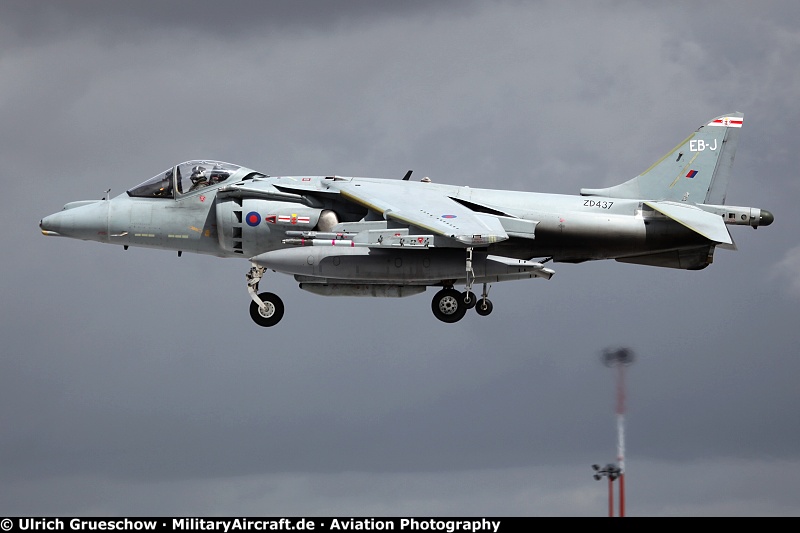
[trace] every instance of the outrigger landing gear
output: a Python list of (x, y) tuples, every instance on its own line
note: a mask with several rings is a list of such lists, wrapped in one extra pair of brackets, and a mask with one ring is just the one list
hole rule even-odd
[(484, 282), (483, 287), (483, 292), (481, 298), (479, 298), (475, 307), (477, 313), (482, 316), (486, 316), (490, 314), (493, 310), (493, 306), (492, 302), (488, 298), (488, 286)]
[(462, 294), (462, 302), (466, 309), (472, 309), (476, 304), (477, 299), (471, 289), (475, 279), (472, 263), (473, 257), (473, 247), (467, 247), (466, 266), (466, 283), (465, 290)]
[(250, 305), (250, 315), (253, 321), (257, 324), (264, 327), (270, 327), (275, 325), (282, 319), (284, 312), (284, 306), (282, 300), (276, 295), (270, 292), (258, 293), (258, 286), (261, 279), (267, 270), (263, 267), (254, 264), (246, 276), (249, 294), (253, 300)]
[(462, 301), (467, 309), (471, 309), (474, 308), (478, 299), (472, 291), (467, 290), (461, 293)]

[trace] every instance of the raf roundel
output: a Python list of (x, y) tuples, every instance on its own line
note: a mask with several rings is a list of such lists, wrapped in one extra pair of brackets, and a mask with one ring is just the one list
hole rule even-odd
[(249, 226), (254, 227), (258, 226), (261, 222), (261, 216), (256, 212), (251, 212), (246, 215), (246, 222)]

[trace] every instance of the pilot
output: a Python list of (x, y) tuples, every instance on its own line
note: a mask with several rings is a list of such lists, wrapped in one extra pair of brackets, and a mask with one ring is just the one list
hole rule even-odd
[(191, 176), (190, 177), (192, 184), (190, 191), (209, 185), (207, 177), (205, 173), (206, 169), (200, 165), (193, 167)]

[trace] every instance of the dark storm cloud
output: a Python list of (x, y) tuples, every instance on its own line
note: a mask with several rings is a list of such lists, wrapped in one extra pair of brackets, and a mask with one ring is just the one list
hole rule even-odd
[(190, 30), (214, 39), (237, 40), (253, 33), (328, 31), (342, 23), (367, 25), (377, 19), (392, 17), (410, 17), (419, 12), (433, 14), (456, 9), (456, 13), (470, 13), (473, 2), (446, 0), (433, 3), (422, 0), (407, 0), (400, 2), (373, 0), (330, 1), (326, 0), (235, 0), (228, 2), (199, 2), (195, 0), (185, 0), (125, 2), (111, 2), (100, 0), (77, 0), (69, 2), (41, 2), (35, 4), (21, 0), (9, 0), (0, 7), (4, 27), (8, 30), (7, 43), (25, 45), (31, 42), (53, 42), (82, 31), (105, 34), (109, 40), (139, 38), (158, 33), (169, 35), (185, 30)]

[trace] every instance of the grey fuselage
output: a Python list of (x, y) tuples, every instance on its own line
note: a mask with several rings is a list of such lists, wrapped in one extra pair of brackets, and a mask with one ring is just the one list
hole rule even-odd
[[(217, 195), (219, 190), (235, 190), (242, 182), (208, 187), (174, 198), (141, 198), (123, 194), (109, 200), (68, 203), (63, 210), (42, 220), (42, 228), (46, 233), (125, 246), (157, 248), (227, 257), (252, 258), (274, 250), (295, 249), (299, 266), (292, 274), (311, 274), (301, 267), (310, 248), (299, 248), (283, 243), (289, 231), (316, 231), (324, 212), (335, 212), (339, 216), (330, 231), (357, 232), (363, 229), (393, 228), (397, 222), (383, 220), (362, 206), (354, 206), (339, 198), (309, 200), (301, 195), (285, 195), (275, 185), (299, 182), (309, 185), (333, 178), (321, 177), (260, 177), (245, 183), (265, 191), (262, 198)], [(712, 247), (706, 238), (643, 204), (638, 200), (482, 189), (433, 183), (405, 182), (403, 187), (418, 188), (421, 193), (437, 187), (447, 196), (488, 211), (502, 212), (503, 216), (535, 222), (535, 234), (524, 238), (512, 236), (508, 239), (482, 248), (480, 253), (520, 259), (551, 258), (556, 261), (577, 262), (589, 260), (668, 256), (700, 252), (698, 264), (687, 264), (689, 269), (707, 265), (704, 249)], [(727, 223), (757, 226), (760, 214), (758, 209), (723, 206), (700, 206), (708, 211), (717, 210)], [(314, 250), (317, 255), (332, 256), (391, 254), (399, 257), (420, 252), (413, 249), (371, 250), (332, 247)], [(428, 258), (448, 257), (458, 250), (458, 269), (463, 270), (463, 244), (439, 240), (436, 246), (429, 249)], [(359, 278), (364, 272), (343, 273), (345, 278)], [(373, 178), (336, 178), (347, 180), (381, 181)], [(397, 281), (407, 280), (410, 275), (398, 273)], [(258, 215), (259, 221), (246, 219), (251, 212)], [(687, 268), (679, 262), (660, 265)], [(410, 228), (410, 235), (426, 232)]]

